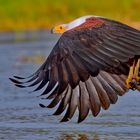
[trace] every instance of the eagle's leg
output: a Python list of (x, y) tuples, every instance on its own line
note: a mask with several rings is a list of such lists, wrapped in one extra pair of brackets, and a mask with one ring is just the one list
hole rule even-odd
[(140, 91), (140, 59), (138, 59), (137, 64), (136, 63), (134, 74), (134, 78), (136, 82), (136, 89)]
[(130, 66), (130, 69), (128, 77), (126, 81), (126, 87), (129, 89), (136, 90), (134, 89), (140, 90), (140, 71), (139, 73), (140, 67), (140, 60), (139, 58), (136, 62), (135, 59), (132, 66)]
[(139, 71), (140, 67), (140, 60), (139, 58), (135, 67), (134, 75), (134, 79), (135, 79), (138, 85), (139, 85), (140, 79)]
[(134, 86), (133, 82), (135, 82), (133, 80), (135, 68), (135, 59), (132, 66), (130, 66), (130, 68), (127, 80), (126, 81), (126, 87), (129, 89), (133, 89), (134, 87), (132, 86)]

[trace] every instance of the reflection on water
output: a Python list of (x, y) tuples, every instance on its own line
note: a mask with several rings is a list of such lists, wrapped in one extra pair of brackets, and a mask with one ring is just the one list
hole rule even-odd
[[(75, 139), (80, 140), (90, 140), (88, 139), (95, 140), (100, 140), (99, 135), (98, 134), (94, 134), (93, 137), (91, 137), (85, 134), (61, 134), (63, 135), (57, 138), (59, 140), (71, 140)], [(107, 137), (106, 140), (108, 140)]]
[(31, 56), (25, 55), (23, 55), (17, 60), (21, 63), (33, 63), (40, 64), (45, 61), (45, 59), (48, 57), (41, 54), (37, 54), (35, 55), (29, 55)]
[[(37, 93), (27, 93), (33, 89), (19, 89), (13, 86), (13, 84), (7, 79), (15, 74), (26, 76), (34, 72), (40, 65), (48, 55), (56, 41), (58, 37), (50, 36), (47, 32), (43, 31), (43, 33), (39, 32), (39, 35), (32, 33), (28, 33), (19, 36), (18, 41), (14, 41), (14, 34), (6, 35), (2, 36), (2, 32), (0, 35), (0, 139), (9, 140), (21, 139), (40, 140), (54, 139), (63, 140), (63, 139), (68, 140), (78, 139), (79, 140), (113, 140), (124, 139), (129, 140), (136, 139), (140, 139), (140, 111), (139, 107), (140, 95), (138, 92), (129, 92), (124, 96), (119, 98), (119, 100), (116, 105), (112, 105), (108, 111), (102, 111), (98, 117), (95, 118), (94, 119), (90, 113), (85, 121), (78, 125), (76, 122), (78, 114), (75, 114), (74, 118), (70, 122), (66, 123), (58, 123), (62, 116), (54, 116), (50, 115), (54, 112), (54, 109), (46, 109), (40, 108), (38, 104), (41, 102), (47, 104), (50, 102), (47, 100), (42, 100), (35, 96), (39, 95), (40, 91)], [(6, 41), (6, 36), (8, 36), (8, 41)], [(29, 39), (26, 41), (28, 35)]]

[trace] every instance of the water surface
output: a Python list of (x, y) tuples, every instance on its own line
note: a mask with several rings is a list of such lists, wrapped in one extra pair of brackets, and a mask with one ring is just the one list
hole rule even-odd
[(102, 110), (99, 116), (94, 119), (90, 113), (85, 121), (79, 124), (76, 123), (78, 114), (76, 113), (74, 117), (70, 122), (66, 123), (58, 123), (62, 116), (54, 116), (50, 115), (54, 112), (54, 109), (44, 109), (39, 107), (38, 103), (43, 103), (48, 104), (49, 100), (42, 100), (37, 96), (42, 92), (34, 93), (28, 93), (33, 89), (20, 89), (16, 87), (10, 82), (8, 78), (15, 74), (24, 76), (29, 75), (33, 72), (39, 67), (41, 62), (47, 57), (58, 37), (51, 36), (45, 31), (40, 31), (38, 32), (27, 32), (23, 34), (7, 33), (0, 33), (0, 140), (43, 140), (54, 139), (59, 140), (64, 139), (69, 140), (73, 139), (86, 140), (90, 139), (93, 140), (113, 140), (124, 139), (129, 140), (136, 139), (140, 140), (140, 93), (131, 91), (124, 96), (120, 97), (116, 105), (112, 105), (109, 110), (106, 111)]

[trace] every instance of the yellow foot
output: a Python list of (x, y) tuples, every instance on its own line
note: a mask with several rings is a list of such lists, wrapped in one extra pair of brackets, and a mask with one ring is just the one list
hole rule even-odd
[(134, 76), (134, 77), (138, 84), (140, 81), (139, 72), (140, 64), (140, 60), (139, 58), (135, 67)]
[(126, 86), (128, 89), (132, 89), (133, 87), (132, 86), (132, 82), (135, 68), (135, 61), (134, 61), (132, 66), (130, 68), (129, 74), (127, 79), (126, 82)]
[(133, 89), (133, 90), (137, 89), (138, 85), (140, 85), (140, 78), (139, 74), (140, 64), (140, 60), (139, 58), (137, 62), (135, 66), (135, 59), (133, 63), (133, 64), (130, 68), (129, 74), (127, 79), (126, 82), (126, 87), (129, 89)]

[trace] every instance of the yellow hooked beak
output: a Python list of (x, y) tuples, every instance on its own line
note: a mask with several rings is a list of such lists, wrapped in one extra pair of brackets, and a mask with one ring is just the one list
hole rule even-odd
[(65, 27), (62, 25), (57, 25), (59, 26), (54, 26), (56, 27), (52, 28), (51, 33), (64, 33), (66, 31), (66, 27)]

